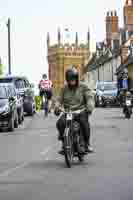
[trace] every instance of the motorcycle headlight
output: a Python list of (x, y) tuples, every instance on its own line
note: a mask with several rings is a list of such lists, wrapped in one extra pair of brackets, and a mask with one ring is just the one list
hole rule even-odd
[(73, 124), (73, 129), (74, 131), (78, 131), (80, 128), (80, 127), (79, 123), (75, 122)]
[(102, 99), (102, 97), (100, 96), (98, 96), (99, 101), (103, 100)]

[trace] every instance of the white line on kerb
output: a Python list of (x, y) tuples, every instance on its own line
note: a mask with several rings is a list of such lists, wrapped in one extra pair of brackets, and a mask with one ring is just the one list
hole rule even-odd
[[(16, 167), (8, 169), (1, 173), (0, 172), (0, 177), (3, 177), (8, 176), (15, 172), (17, 170), (24, 168), (30, 164), (30, 162), (25, 162), (21, 164), (16, 166)], [(51, 150), (52, 150), (52, 148), (56, 145), (54, 145), (49, 147), (44, 151), (40, 153), (40, 154), (44, 156)]]

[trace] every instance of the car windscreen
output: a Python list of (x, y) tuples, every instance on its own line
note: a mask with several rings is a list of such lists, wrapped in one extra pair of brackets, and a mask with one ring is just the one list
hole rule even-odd
[(113, 84), (104, 84), (104, 90), (116, 90), (117, 88), (117, 86)]
[(5, 88), (0, 86), (0, 99), (6, 99), (7, 97), (6, 89)]
[(102, 84), (98, 84), (97, 87), (98, 90), (103, 90), (104, 89), (104, 85)]

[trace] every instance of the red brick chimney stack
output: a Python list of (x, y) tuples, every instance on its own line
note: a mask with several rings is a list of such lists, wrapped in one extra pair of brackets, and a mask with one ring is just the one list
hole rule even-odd
[(107, 45), (110, 46), (111, 46), (111, 40), (113, 39), (113, 35), (114, 33), (118, 33), (119, 32), (119, 28), (118, 21), (119, 21), (118, 16), (116, 11), (110, 11), (112, 12), (107, 12), (106, 21), (106, 35)]
[(130, 30), (128, 31), (133, 30), (133, 0), (126, 0), (124, 8), (124, 26), (125, 30)]

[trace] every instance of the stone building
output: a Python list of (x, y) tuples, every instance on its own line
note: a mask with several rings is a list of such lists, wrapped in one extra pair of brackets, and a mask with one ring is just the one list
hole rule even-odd
[(47, 52), (48, 50), (47, 56), (49, 68), (49, 78), (52, 80), (54, 88), (54, 92), (57, 93), (59, 92), (65, 81), (65, 72), (67, 68), (73, 65), (77, 68), (80, 74), (81, 77), (83, 73), (83, 69), (85, 64), (88, 60), (90, 55), (90, 33), (88, 30), (87, 37), (87, 43), (85, 44), (80, 44), (78, 39), (78, 35), (76, 32), (75, 42), (74, 44), (70, 44), (68, 43), (62, 44), (61, 39), (61, 34), (59, 29), (58, 32), (58, 41), (56, 45), (51, 45), (50, 42), (50, 37), (48, 32), (47, 39)]

